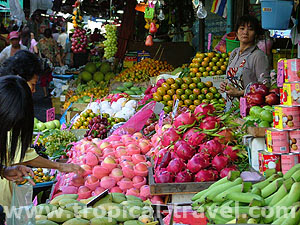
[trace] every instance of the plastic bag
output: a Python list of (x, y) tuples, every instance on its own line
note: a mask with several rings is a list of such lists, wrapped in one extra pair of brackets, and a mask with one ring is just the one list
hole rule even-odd
[(31, 184), (27, 182), (26, 184), (22, 185), (18, 185), (15, 183), (13, 183), (13, 189), (11, 207), (11, 212), (14, 212), (9, 217), (7, 213), (7, 225), (35, 225), (35, 210), (34, 206), (32, 202), (33, 190), (33, 188)]
[(156, 103), (154, 100), (146, 105), (132, 117), (123, 125), (119, 128), (113, 132), (113, 135), (134, 134), (133, 133), (141, 131), (141, 130), (144, 126), (147, 120), (152, 116)]

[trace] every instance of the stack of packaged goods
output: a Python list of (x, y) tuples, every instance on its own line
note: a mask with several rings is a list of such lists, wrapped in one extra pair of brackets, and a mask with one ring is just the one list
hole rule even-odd
[(274, 106), (273, 119), (273, 128), (267, 129), (266, 132), (267, 152), (259, 152), (260, 166), (260, 171), (263, 172), (267, 168), (276, 168), (276, 170), (281, 171), (285, 173), (296, 164), (300, 163), (300, 59), (289, 59), (287, 60), (279, 60), (278, 65), (278, 86), (281, 87), (280, 92), (280, 105)]

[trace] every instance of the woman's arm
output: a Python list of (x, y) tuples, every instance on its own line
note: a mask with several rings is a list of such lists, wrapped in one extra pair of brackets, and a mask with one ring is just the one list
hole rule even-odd
[(70, 173), (68, 172), (84, 173), (84, 171), (79, 165), (75, 164), (60, 163), (49, 160), (44, 158), (40, 156), (37, 157), (29, 161), (23, 162), (19, 164), (24, 165), (39, 168), (43, 168), (56, 169), (60, 171), (61, 172), (63, 172)]
[(33, 49), (35, 54), (38, 54), (38, 50), (37, 46), (34, 46)]

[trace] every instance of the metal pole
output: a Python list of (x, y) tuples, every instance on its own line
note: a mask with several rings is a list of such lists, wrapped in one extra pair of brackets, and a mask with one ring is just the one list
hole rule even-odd
[[(204, 52), (205, 50), (205, 19), (199, 19), (199, 50), (200, 52)], [(202, 1), (203, 5), (204, 7), (205, 5), (205, 0)]]
[(226, 32), (228, 33), (232, 31), (233, 29), (233, 24), (232, 13), (232, 9), (233, 1), (231, 0), (227, 0), (227, 25)]

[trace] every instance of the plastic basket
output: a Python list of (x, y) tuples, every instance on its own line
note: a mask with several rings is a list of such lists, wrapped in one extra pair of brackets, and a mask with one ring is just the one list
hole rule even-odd
[(239, 41), (231, 40), (226, 38), (226, 49), (227, 53), (233, 51), (234, 49), (239, 47), (240, 46), (240, 42)]
[(262, 27), (265, 29), (284, 30), (288, 28), (291, 14), (293, 7), (294, 1), (290, 1), (284, 0), (285, 1), (277, 0), (261, 0), (261, 5), (262, 23)]

